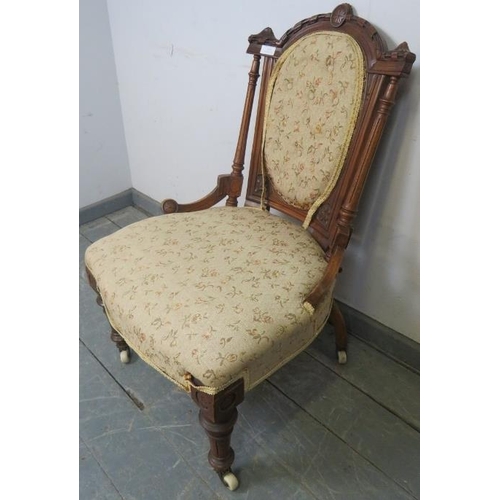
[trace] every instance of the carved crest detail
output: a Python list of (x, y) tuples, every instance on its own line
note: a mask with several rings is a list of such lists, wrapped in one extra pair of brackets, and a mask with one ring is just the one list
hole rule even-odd
[(258, 174), (255, 182), (254, 193), (257, 194), (261, 194), (263, 189), (263, 178), (262, 174)]
[(325, 227), (327, 227), (329, 223), (332, 212), (332, 206), (329, 202), (325, 202), (318, 210), (316, 217), (318, 221), (319, 222)]
[(352, 8), (350, 4), (345, 3), (337, 6), (333, 11), (330, 20), (332, 26), (336, 28), (340, 27), (345, 21), (347, 17), (353, 13)]

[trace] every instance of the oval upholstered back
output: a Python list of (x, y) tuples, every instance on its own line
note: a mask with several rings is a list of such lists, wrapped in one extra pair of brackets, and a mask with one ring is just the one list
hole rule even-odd
[(363, 54), (357, 42), (350, 35), (340, 32), (320, 31), (302, 37), (285, 51), (278, 60), (271, 76), (266, 98), (262, 155), (265, 168), (274, 188), (284, 201), (295, 207), (309, 211), (308, 220), (331, 192), (340, 174), (355, 126), (362, 98), (365, 70)]

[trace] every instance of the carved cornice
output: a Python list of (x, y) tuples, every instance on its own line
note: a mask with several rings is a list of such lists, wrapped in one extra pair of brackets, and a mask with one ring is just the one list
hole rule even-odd
[(413, 60), (415, 60), (415, 54), (411, 53), (409, 48), (407, 42), (401, 42), (394, 50), (385, 52), (382, 56), (383, 59), (391, 59), (395, 60), (400, 59), (405, 59), (409, 57), (409, 56), (413, 56)]
[(250, 35), (247, 41), (251, 44), (255, 43), (257, 44), (264, 45), (262, 44), (275, 46), (278, 44), (278, 40), (275, 36), (272, 29), (269, 27), (267, 27), (260, 32), (261, 33)]
[(330, 18), (330, 14), (319, 14), (303, 20), (297, 23), (291, 28), (285, 32), (283, 36), (280, 38), (278, 46), (282, 47), (285, 44), (287, 40), (300, 31), (308, 26), (315, 24), (320, 21), (328, 21)]
[(410, 51), (407, 42), (401, 42), (394, 50), (385, 52), (382, 56), (382, 60), (388, 61), (392, 61), (396, 63), (402, 64), (402, 76), (406, 76), (410, 73), (412, 66), (416, 59), (416, 55)]
[(406, 77), (410, 72), (417, 55), (411, 52), (406, 42), (402, 42), (393, 50), (383, 52), (379, 57), (379, 59), (372, 69), (372, 72), (379, 73), (390, 74), (391, 76)]

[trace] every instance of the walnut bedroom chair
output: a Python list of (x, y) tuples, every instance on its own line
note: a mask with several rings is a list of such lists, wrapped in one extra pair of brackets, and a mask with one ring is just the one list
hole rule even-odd
[[(233, 491), (239, 482), (230, 469), (235, 457), (229, 441), (237, 418), (237, 408), (248, 392), (305, 349), (330, 321), (334, 326), (339, 363), (346, 363), (346, 331), (343, 318), (333, 299), (333, 289), (351, 233), (351, 226), (371, 163), (397, 93), (401, 77), (409, 76), (415, 57), (404, 42), (391, 51), (371, 23), (354, 15), (350, 4), (340, 4), (331, 13), (320, 14), (301, 21), (277, 39), (270, 28), (249, 37), (248, 53), (253, 55), (241, 126), (231, 173), (219, 176), (214, 190), (198, 201), (184, 205), (170, 199), (163, 201), (163, 215), (142, 220), (92, 244), (85, 253), (87, 275), (111, 324), (111, 337), (118, 348), (122, 362), (127, 363), (132, 351), (190, 395), (200, 410), (199, 419), (210, 441), (208, 460), (226, 486)], [(243, 184), (243, 162), (258, 77), (261, 77), (245, 207), (236, 208)], [(215, 206), (226, 197), (225, 206)]]

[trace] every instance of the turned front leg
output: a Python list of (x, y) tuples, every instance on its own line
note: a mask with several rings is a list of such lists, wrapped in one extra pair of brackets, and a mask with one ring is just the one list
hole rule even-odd
[(209, 439), (210, 445), (210, 450), (208, 454), (208, 461), (227, 487), (232, 490), (236, 489), (238, 482), (231, 470), (231, 466), (234, 461), (235, 454), (230, 444), (232, 432), (237, 419), (238, 413), (236, 407), (244, 400), (244, 384), (242, 378), (222, 391), (214, 395), (207, 394), (196, 389), (196, 386), (191, 386), (191, 396), (200, 409), (199, 420)]
[(121, 335), (111, 326), (111, 333), (110, 337), (117, 347), (120, 355), (120, 359), (122, 363), (128, 363), (130, 360), (130, 349), (128, 345)]
[(210, 464), (217, 473), (222, 474), (230, 470), (231, 466), (234, 461), (234, 451), (230, 445), (232, 432), (237, 419), (237, 411), (235, 407), (230, 418), (227, 422), (214, 423), (207, 419), (202, 410), (199, 413), (199, 420), (206, 433), (209, 438), (210, 444), (210, 450), (208, 454), (208, 460)]

